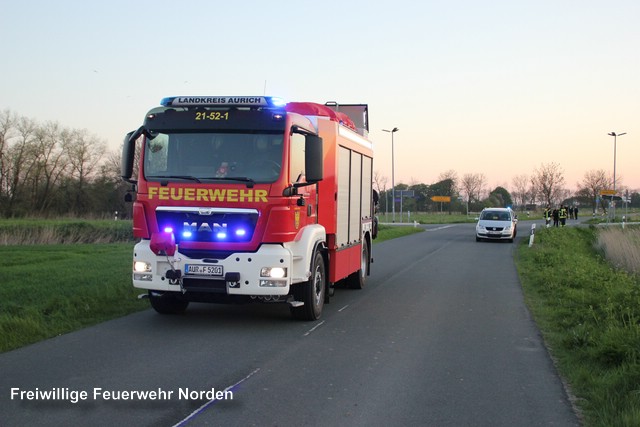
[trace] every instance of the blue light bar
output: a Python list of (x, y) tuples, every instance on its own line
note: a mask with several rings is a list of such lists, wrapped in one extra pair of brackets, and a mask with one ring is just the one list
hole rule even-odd
[(287, 103), (284, 99), (276, 97), (270, 97), (271, 103), (272, 101), (273, 106), (280, 107), (284, 107)]
[(281, 98), (274, 97), (256, 96), (179, 96), (175, 97), (166, 97), (161, 100), (161, 105), (167, 107), (201, 106), (258, 107), (284, 107), (287, 103)]

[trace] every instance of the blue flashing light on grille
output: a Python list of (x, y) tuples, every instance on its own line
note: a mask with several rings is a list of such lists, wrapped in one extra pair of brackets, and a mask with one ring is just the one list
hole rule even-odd
[(157, 213), (158, 227), (163, 235), (174, 235), (177, 245), (181, 242), (188, 243), (220, 243), (229, 244), (250, 242), (254, 235), (257, 224), (258, 216), (257, 212), (248, 212), (242, 211), (238, 213), (232, 210), (220, 213), (216, 212), (206, 215), (196, 214), (190, 211), (186, 212), (158, 209)]

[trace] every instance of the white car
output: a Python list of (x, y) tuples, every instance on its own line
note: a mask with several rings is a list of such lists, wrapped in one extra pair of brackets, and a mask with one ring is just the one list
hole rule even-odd
[(509, 208), (484, 208), (480, 215), (476, 227), (476, 241), (487, 240), (507, 240), (512, 243), (517, 234), (517, 215)]

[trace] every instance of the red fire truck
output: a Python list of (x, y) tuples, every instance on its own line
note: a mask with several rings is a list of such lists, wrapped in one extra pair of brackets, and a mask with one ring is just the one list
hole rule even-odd
[[(153, 309), (164, 314), (184, 312), (190, 302), (287, 302), (295, 319), (317, 320), (338, 282), (356, 288), (363, 288), (370, 270), (372, 240), (377, 233), (374, 212), (376, 197), (372, 190), (373, 151), (368, 136), (368, 105), (297, 102), (286, 103), (275, 97), (192, 96), (164, 98), (160, 106), (148, 112), (141, 127), (126, 136), (123, 147), (122, 178), (133, 184), (133, 234), (141, 240), (135, 245), (133, 259), (133, 286), (146, 290)], [(134, 158), (140, 160), (134, 176)]]

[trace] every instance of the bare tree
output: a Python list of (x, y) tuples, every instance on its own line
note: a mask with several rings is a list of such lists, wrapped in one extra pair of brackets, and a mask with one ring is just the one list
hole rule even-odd
[(374, 171), (374, 175), (373, 180), (374, 185), (377, 189), (379, 193), (380, 192), (386, 191), (386, 187), (388, 180), (388, 178), (380, 173), (380, 171)]
[(518, 175), (513, 178), (513, 182), (514, 190), (511, 194), (516, 204), (520, 206), (524, 210), (528, 200), (529, 196), (529, 188), (530, 180), (528, 175), (524, 174), (522, 175)]
[(476, 202), (481, 200), (481, 195), (486, 185), (486, 179), (485, 175), (480, 173), (474, 174), (465, 174), (462, 179), (460, 183), (461, 190), (467, 197), (467, 202), (469, 203)]
[(85, 210), (87, 203), (86, 190), (86, 186), (90, 178), (92, 178), (104, 153), (106, 144), (95, 136), (88, 133), (88, 130), (65, 130), (61, 133), (62, 145), (68, 163), (71, 176), (74, 180), (75, 188), (71, 191), (75, 194), (71, 197), (72, 209), (76, 212), (81, 212)]
[[(611, 183), (606, 171), (602, 169), (597, 170), (591, 170), (586, 172), (582, 181), (578, 185), (578, 192), (583, 195), (590, 198), (592, 200), (593, 212), (597, 211), (597, 206), (596, 201), (599, 197), (601, 190), (606, 189)], [(602, 207), (605, 213), (607, 212), (603, 203)]]
[(382, 209), (382, 205), (384, 205), (384, 211), (386, 212), (388, 211), (387, 196), (386, 192), (387, 190), (388, 178), (380, 173), (380, 171), (374, 171), (373, 182), (375, 189), (376, 187), (380, 197), (380, 209)]
[(16, 114), (8, 110), (0, 111), (0, 205), (6, 205), (9, 191), (9, 184), (10, 180), (9, 175), (10, 166), (9, 145), (10, 141), (13, 136), (17, 119)]
[(528, 203), (532, 205), (536, 205), (537, 204), (539, 199), (539, 195), (536, 189), (536, 185), (533, 179), (533, 177), (530, 177), (530, 179), (528, 189), (526, 194), (527, 196)]
[(559, 164), (555, 163), (550, 163), (546, 164), (543, 164), (538, 168), (534, 170), (534, 173), (531, 179), (535, 193), (540, 196), (547, 205), (552, 205), (558, 203), (561, 199), (563, 195), (563, 186), (565, 182), (564, 173)]
[(52, 204), (54, 191), (61, 179), (66, 169), (66, 164), (64, 161), (64, 152), (61, 146), (60, 139), (62, 131), (59, 124), (55, 122), (49, 122), (44, 125), (39, 127), (35, 132), (33, 152), (35, 166), (35, 171), (32, 178), (33, 182), (32, 187), (32, 201), (34, 208), (38, 209), (41, 214), (45, 212)]
[(11, 216), (15, 214), (16, 205), (27, 192), (27, 183), (30, 179), (35, 166), (33, 160), (33, 150), (34, 138), (37, 128), (35, 121), (21, 116), (16, 122), (15, 128), (16, 136), (13, 143), (7, 151), (8, 160), (7, 169), (7, 186), (6, 203), (4, 207), (4, 215)]

